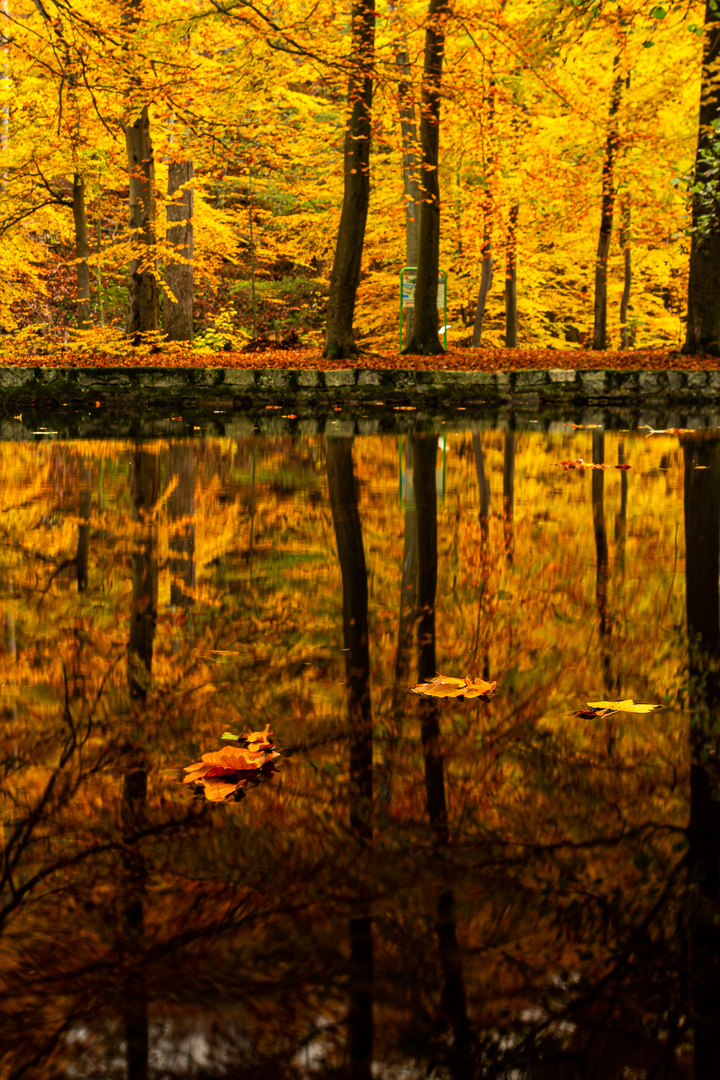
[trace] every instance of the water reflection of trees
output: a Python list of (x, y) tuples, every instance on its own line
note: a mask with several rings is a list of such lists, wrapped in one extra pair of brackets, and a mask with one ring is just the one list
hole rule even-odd
[[(683, 745), (640, 728), (621, 730), (611, 760), (601, 732), (551, 724), (533, 682), (545, 669), (517, 675), (517, 693), (500, 693), (491, 706), (437, 705), (392, 693), (400, 589), (412, 596), (418, 678), (431, 676), (454, 640), (442, 583), (447, 520), (436, 498), (436, 437), (412, 438), (415, 511), (400, 516), (393, 548), (396, 589), (381, 596), (390, 613), (391, 649), (377, 634), (377, 496), (367, 494), (362, 445), (336, 437), (325, 442), (328, 499), (298, 500), (306, 520), (291, 510), (294, 476), (308, 475), (308, 453), (260, 447), (254, 478), (249, 445), (241, 445), (226, 472), (228, 501), (207, 502), (214, 463), (197, 465), (194, 505), (166, 502), (171, 531), (163, 540), (163, 497), (174, 477), (190, 476), (190, 461), (147, 446), (131, 448), (132, 472), (124, 475), (133, 535), (114, 539), (124, 633), (102, 669), (106, 685), (99, 697), (97, 656), (82, 652), (89, 694), (40, 718), (43, 738), (23, 729), (19, 763), (6, 746), (5, 785), (9, 822), (3, 859), (3, 1004), (36, 1033), (32, 1051), (8, 1029), (0, 1039), (8, 1074), (61, 1074), (72, 1057), (97, 1074), (124, 1053), (129, 1075), (160, 1070), (152, 1050), (193, 1036), (209, 1048), (204, 1075), (300, 1076), (312, 1060), (318, 1076), (362, 1075), (397, 1064), (418, 1077), (436, 1066), (457, 1077), (506, 1076), (514, 1069), (529, 1077), (686, 1075), (690, 1013), (698, 1033), (697, 1076), (716, 1024), (714, 966), (697, 964), (703, 928), (706, 952), (716, 899), (707, 874), (717, 863), (715, 806), (705, 815), (702, 785), (714, 792), (707, 644), (691, 661), (694, 725), (693, 778), (683, 790)], [(208, 732), (272, 722), (288, 752), (276, 779), (240, 804), (206, 812), (167, 773), (195, 756)], [(709, 563), (703, 521), (718, 518), (709, 488), (687, 495), (688, 596), (711, 597), (712, 568), (693, 586), (693, 570)], [(515, 488), (514, 558), (508, 566), (504, 514), (497, 535), (477, 521), (477, 500), (462, 494), (502, 573), (523, 575), (522, 483)], [(600, 569), (609, 581), (612, 561), (595, 558), (596, 497), (576, 525), (589, 535), (586, 601), (596, 627)], [(387, 804), (373, 814), (373, 754), (383, 757), (390, 713), (399, 703)], [(228, 529), (222, 580), (211, 594), (201, 551), (211, 515), (214, 529)], [(87, 599), (99, 607), (101, 539), (91, 528)], [(299, 533), (323, 550), (316, 589), (295, 546)], [(174, 609), (192, 599), (193, 635), (178, 633)], [(402, 575), (403, 529), (412, 529), (415, 572)], [(267, 476), (283, 467), (283, 491), (271, 502)], [(491, 633), (500, 627), (495, 599), (482, 612)], [(707, 616), (688, 601), (688, 625), (699, 630)], [(689, 856), (682, 847), (686, 795), (690, 795)], [(471, 634), (477, 609), (461, 597)], [(713, 470), (699, 469), (690, 481), (709, 484)], [(252, 582), (245, 557), (253, 528)], [(474, 602), (488, 564), (478, 563)], [(625, 573), (638, 576), (629, 547)], [(182, 1074), (165, 1059), (165, 1075)], [(687, 900), (687, 873), (697, 882)], [(662, 760), (669, 742), (676, 760)]]

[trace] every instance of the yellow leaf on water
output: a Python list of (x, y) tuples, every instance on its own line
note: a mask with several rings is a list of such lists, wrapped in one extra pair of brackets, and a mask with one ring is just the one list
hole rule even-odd
[(612, 702), (604, 701), (591, 703), (587, 703), (588, 707), (594, 709), (606, 709), (620, 712), (641, 713), (649, 713), (662, 707), (661, 705), (636, 703), (632, 698), (620, 701)]
[(497, 682), (488, 683), (478, 678), (474, 680), (468, 674), (464, 679), (437, 674), (433, 679), (410, 688), (410, 692), (417, 694), (424, 697), (445, 699), (464, 698), (473, 698), (490, 695), (494, 692), (497, 686)]

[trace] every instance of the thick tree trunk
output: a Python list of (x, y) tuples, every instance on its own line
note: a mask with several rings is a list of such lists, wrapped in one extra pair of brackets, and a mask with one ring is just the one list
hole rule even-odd
[(166, 238), (176, 257), (169, 261), (165, 269), (165, 287), (163, 301), (163, 329), (170, 341), (193, 341), (193, 311), (194, 277), (193, 267), (194, 247), (193, 224), (194, 196), (193, 186), (194, 168), (192, 161), (170, 162), (168, 173), (168, 201), (166, 209), (167, 225)]
[(433, 355), (445, 352), (440, 342), (437, 299), (439, 268), (440, 205), (438, 168), (440, 101), (444, 47), (444, 24), (449, 12), (448, 0), (430, 0), (425, 42), (420, 130), (422, 157), (422, 199), (420, 207), (417, 272), (415, 292), (415, 316), (413, 334), (403, 352)]
[(621, 198), (621, 218), (620, 245), (623, 252), (624, 264), (624, 281), (620, 309), (621, 345), (623, 349), (630, 347), (631, 337), (627, 322), (632, 280), (631, 241), (631, 203), (629, 194), (625, 192)]
[(370, 155), (375, 23), (375, 0), (354, 0), (352, 7), (352, 64), (349, 82), (348, 99), (351, 109), (344, 144), (344, 190), (342, 210), (330, 283), (324, 355), (330, 359), (344, 359), (358, 352), (353, 337), (353, 322), (357, 290), (359, 283), (370, 191), (369, 159)]
[(142, 343), (142, 335), (158, 331), (159, 297), (157, 273), (156, 212), (154, 161), (150, 130), (148, 109), (146, 105), (137, 120), (125, 129), (129, 176), (129, 202), (131, 241), (133, 253), (129, 269), (129, 311), (127, 329), (134, 345)]
[(83, 177), (75, 172), (73, 183), (73, 212), (76, 248), (77, 312), (77, 324), (80, 329), (90, 329), (90, 312), (89, 307), (90, 295), (89, 268), (87, 260), (89, 256), (89, 245), (85, 201), (85, 186)]
[(720, 57), (720, 11), (716, 10), (716, 0), (706, 0), (705, 23), (705, 39), (703, 60), (698, 140), (695, 169), (694, 186), (702, 189), (693, 196), (690, 266), (688, 289), (688, 308), (686, 337), (683, 352), (691, 355), (705, 353), (720, 355), (720, 291), (717, 286), (720, 279), (720, 201), (717, 196), (703, 195), (702, 188), (714, 178), (709, 175), (708, 154), (717, 138), (713, 125), (720, 117), (720, 95), (718, 91), (717, 63)]
[[(419, 165), (417, 155), (418, 141), (412, 83), (412, 74), (405, 27), (397, 3), (390, 1), (389, 12), (393, 25), (395, 60), (398, 71), (398, 96), (403, 154), (403, 193), (405, 204), (406, 244), (405, 266), (417, 268), (420, 208), (422, 199), (418, 177)], [(414, 320), (414, 307), (407, 307), (406, 312), (405, 341), (409, 340), (412, 335)]]
[(613, 63), (614, 74), (609, 113), (609, 123), (605, 156), (602, 173), (602, 195), (601, 218), (595, 272), (594, 321), (592, 349), (599, 350), (607, 349), (607, 269), (612, 230), (615, 192), (615, 182), (614, 171), (619, 139), (618, 135), (617, 116), (620, 105), (622, 86), (622, 78), (618, 73), (620, 58), (616, 56)]

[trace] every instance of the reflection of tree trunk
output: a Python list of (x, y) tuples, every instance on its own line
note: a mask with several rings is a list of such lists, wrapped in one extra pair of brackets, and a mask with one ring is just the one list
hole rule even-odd
[[(350, 827), (353, 836), (369, 844), (372, 840), (373, 757), (371, 707), (369, 683), (368, 598), (367, 575), (352, 456), (352, 438), (328, 438), (327, 443), (328, 486), (343, 586), (343, 631), (350, 726)], [(349, 922), (351, 952), (350, 967), (349, 1053), (352, 1080), (370, 1080), (373, 1044), (373, 956), (372, 919), (363, 911)]]
[(369, 916), (351, 919), (349, 923), (351, 953), (350, 962), (350, 994), (349, 1039), (350, 1074), (352, 1080), (369, 1080), (372, 1076), (373, 1032), (373, 954), (372, 921)]
[[(625, 569), (625, 552), (627, 507), (628, 481), (627, 470), (622, 469), (621, 474), (621, 494), (620, 509), (615, 521), (615, 561), (618, 574), (624, 577)], [(625, 464), (624, 440), (620, 440), (618, 446), (618, 465)]]
[[(490, 558), (488, 545), (489, 537), (490, 489), (485, 470), (484, 458), (480, 436), (478, 432), (474, 432), (472, 437), (480, 497), (480, 519), (482, 549), (481, 554), (481, 578), (478, 601), (477, 623), (472, 653), (473, 659), (477, 660), (485, 601), (485, 596), (488, 585)], [(489, 654), (486, 646), (480, 675), (484, 679), (489, 681)]]
[(128, 649), (128, 677), (131, 697), (144, 701), (148, 691), (152, 664), (153, 646), (157, 615), (158, 579), (157, 548), (157, 529), (154, 519), (155, 507), (160, 491), (160, 460), (158, 454), (137, 445), (134, 450), (132, 466), (132, 485), (133, 515), (137, 529), (132, 556), (132, 574), (133, 596)]
[[(418, 681), (425, 681), (435, 675), (435, 610), (437, 579), (437, 488), (436, 475), (437, 441), (435, 437), (415, 435), (413, 449), (418, 542), (418, 603), (419, 615), (418, 640), (419, 650)], [(453, 891), (448, 889), (442, 891), (438, 899), (435, 928), (443, 978), (442, 1015), (452, 1028), (451, 1075), (458, 1080), (466, 1076), (469, 1030), (461, 958), (457, 941)], [(422, 699), (419, 703), (421, 718), (421, 738), (424, 755), (427, 811), (436, 844), (442, 845), (448, 842), (448, 826), (444, 779), (444, 764), (439, 745), (440, 730), (438, 704)]]
[[(121, 943), (124, 962), (124, 973), (121, 979), (122, 1007), (126, 1049), (126, 1072), (128, 1080), (146, 1080), (148, 1073), (148, 1040), (147, 991), (140, 955), (144, 929), (144, 897), (147, 885), (147, 869), (138, 834), (147, 825), (147, 765), (144, 751), (138, 744), (137, 733), (131, 729), (124, 750), (125, 761), (121, 815), (122, 819), (124, 882), (122, 934)], [(141, 710), (149, 689), (157, 611), (158, 580), (156, 506), (160, 491), (160, 456), (137, 443), (133, 451), (131, 485), (133, 518), (136, 530), (132, 556), (133, 599), (128, 650), (128, 679), (131, 698)], [(141, 721), (141, 714), (134, 711), (136, 725)]]
[(89, 521), (91, 513), (92, 495), (90, 486), (91, 478), (91, 469), (84, 458), (81, 458), (79, 466), (79, 516), (81, 520), (78, 530), (78, 540), (76, 556), (76, 563), (78, 591), (83, 592), (88, 588), (88, 572), (90, 529)]
[[(423, 682), (433, 678), (436, 673), (435, 640), (435, 606), (437, 575), (437, 504), (436, 475), (437, 437), (415, 435), (413, 450), (418, 554), (418, 681)], [(428, 813), (438, 843), (447, 841), (447, 819), (444, 780), (443, 758), (439, 745), (439, 717), (437, 703), (422, 699), (419, 704), (421, 717), (421, 737), (424, 757)]]
[(404, 543), (397, 655), (395, 669), (395, 686), (407, 688), (410, 679), (413, 633), (417, 611), (417, 535), (413, 469), (413, 439), (407, 439), (405, 445), (405, 472), (406, 478)]
[[(592, 475), (592, 505), (596, 552), (596, 603), (599, 620), (599, 635), (606, 691), (612, 691), (612, 678), (610, 668), (610, 658), (608, 638), (610, 630), (607, 596), (608, 574), (608, 547), (606, 526), (604, 512), (604, 470), (594, 469)], [(592, 434), (592, 463), (604, 463), (604, 432), (595, 430)]]
[(483, 544), (487, 543), (489, 531), (490, 489), (485, 472), (484, 459), (481, 440), (478, 432), (474, 432), (472, 438), (480, 497), (480, 521)]
[(169, 567), (172, 580), (171, 587), (171, 603), (177, 607), (189, 607), (194, 601), (194, 591), (196, 583), (196, 574), (194, 558), (195, 543), (194, 510), (194, 449), (192, 444), (179, 445), (174, 443), (168, 450), (167, 461), (167, 482), (169, 487), (177, 477), (177, 484), (167, 500), (168, 516), (171, 521), (182, 521), (181, 529), (172, 536), (169, 545), (170, 552)]
[(369, 679), (368, 604), (367, 575), (352, 458), (352, 438), (328, 438), (327, 443), (327, 461), (329, 493), (343, 585), (343, 628), (351, 744), (350, 761), (350, 810), (351, 828), (357, 836), (369, 841), (372, 837), (372, 729)]
[(503, 491), (504, 537), (507, 564), (512, 566), (514, 551), (513, 519), (514, 511), (514, 478), (516, 443), (516, 433), (507, 431), (504, 438)]
[(442, 1012), (453, 1033), (450, 1066), (450, 1072), (453, 1080), (464, 1080), (468, 1076), (470, 1043), (470, 1028), (467, 1012), (461, 952), (457, 939), (453, 890), (447, 889), (441, 893), (438, 902), (436, 920), (436, 931), (443, 981)]
[(695, 1077), (699, 1080), (715, 1080), (720, 1074), (720, 1044), (716, 1035), (720, 1029), (720, 924), (718, 902), (720, 895), (720, 766), (717, 755), (718, 710), (720, 703), (718, 668), (720, 663), (720, 592), (718, 584), (720, 561), (720, 440), (698, 441), (688, 437), (683, 442), (685, 474), (686, 599), (689, 645), (689, 684), (691, 760), (690, 789), (691, 804), (688, 831), (688, 875), (694, 888), (691, 892), (691, 978), (695, 1043)]

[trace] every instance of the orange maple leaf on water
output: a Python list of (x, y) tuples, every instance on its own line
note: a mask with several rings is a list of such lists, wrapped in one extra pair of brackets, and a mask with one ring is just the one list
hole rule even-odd
[(186, 774), (183, 782), (197, 784), (202, 788), (207, 800), (220, 802), (243, 796), (243, 789), (250, 783), (254, 784), (269, 771), (267, 767), (276, 758), (280, 756), (272, 741), (272, 733), (268, 724), (262, 732), (254, 731), (238, 736), (226, 733), (221, 738), (233, 740), (236, 744), (202, 755), (201, 761), (184, 767)]
[(468, 674), (464, 679), (446, 676), (438, 674), (432, 680), (418, 684), (409, 691), (425, 698), (456, 699), (460, 700), (464, 699), (483, 698), (487, 700), (494, 692), (497, 686), (497, 681), (487, 682), (479, 678), (473, 680)]

